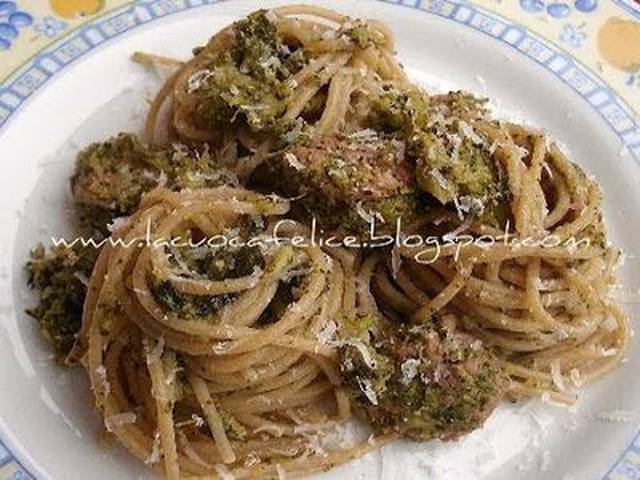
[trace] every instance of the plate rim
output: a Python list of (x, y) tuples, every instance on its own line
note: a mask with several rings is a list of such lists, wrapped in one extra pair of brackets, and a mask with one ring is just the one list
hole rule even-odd
[[(368, 0), (420, 11), (469, 27), (498, 41), (534, 61), (580, 96), (602, 119), (625, 147), (636, 164), (640, 167), (640, 115), (602, 79), (587, 66), (554, 43), (532, 32), (525, 26), (494, 12), (463, 0)], [(232, 0), (139, 0), (122, 6), (95, 18), (71, 31), (31, 57), (0, 84), (0, 135), (12, 121), (49, 82), (82, 58), (123, 35), (165, 17), (226, 2)], [(14, 480), (32, 478), (33, 462), (13, 443), (20, 443), (12, 432), (0, 424), (0, 470), (14, 463)], [(634, 474), (640, 473), (640, 463), (631, 457), (640, 455), (640, 431), (638, 431), (628, 446), (600, 478), (607, 479), (614, 477), (632, 479)], [(631, 0), (612, 0), (615, 4), (640, 20), (640, 6)]]

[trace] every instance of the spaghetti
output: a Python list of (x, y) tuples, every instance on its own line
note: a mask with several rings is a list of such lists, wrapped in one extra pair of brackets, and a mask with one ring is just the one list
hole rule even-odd
[[(279, 477), (283, 471), (298, 476), (328, 469), (400, 436), (417, 440), (456, 438), (481, 425), (500, 399), (542, 396), (570, 404), (578, 388), (609, 373), (623, 358), (629, 335), (628, 321), (610, 296), (618, 253), (607, 241), (598, 186), (539, 131), (490, 118), (481, 101), (465, 94), (430, 95), (411, 83), (395, 57), (393, 34), (382, 22), (357, 20), (313, 6), (289, 6), (255, 13), (218, 33), (187, 62), (136, 53), (137, 62), (177, 67), (151, 104), (144, 133), (152, 148), (126, 136), (95, 152), (117, 152), (117, 162), (136, 157), (136, 170), (121, 168), (117, 174), (137, 186), (129, 172), (154, 167), (141, 202), (118, 227), (99, 255), (88, 285), (80, 331), (70, 357), (85, 364), (104, 425), (129, 451), (171, 479), (186, 477)], [(400, 236), (436, 237), (440, 243), (417, 246), (404, 243), (382, 248), (316, 245), (298, 206), (330, 232), (356, 230), (353, 240), (361, 239), (363, 222), (406, 220)], [(102, 189), (114, 177), (97, 154), (79, 168), (74, 182), (88, 186), (75, 198), (79, 204), (100, 205), (114, 196)], [(369, 440), (348, 444), (328, 441), (354, 414), (369, 421), (376, 433)], [(182, 184), (165, 171), (178, 165), (177, 157), (187, 166)], [(239, 244), (209, 245), (208, 239), (238, 237)], [(237, 177), (239, 185), (207, 188)], [(160, 240), (140, 242), (151, 229)], [(186, 247), (166, 239), (188, 238)]]
[[(175, 233), (189, 228), (210, 239), (226, 228), (236, 228), (243, 217), (260, 216), (268, 223), (288, 211), (288, 202), (241, 190), (222, 187), (179, 193), (157, 190), (146, 196), (137, 211), (113, 237), (121, 240), (104, 247), (91, 278), (77, 354), (83, 353), (96, 403), (112, 433), (137, 457), (160, 468), (168, 477), (213, 475), (226, 463), (238, 478), (274, 474), (277, 465), (291, 472), (309, 473), (359, 455), (380, 441), (329, 451), (323, 457), (311, 458), (314, 434), (351, 418), (350, 404), (335, 365), (335, 348), (316, 340), (327, 319), (341, 311), (345, 294), (344, 269), (316, 247), (299, 249), (287, 246), (264, 248), (264, 268), (256, 268), (250, 275), (222, 281), (212, 281), (171, 262), (172, 255), (166, 248), (155, 245), (137, 246), (146, 229), (153, 225), (157, 238), (175, 238)], [(211, 301), (226, 296), (227, 302), (207, 318), (185, 320), (163, 306), (153, 289), (166, 282), (178, 294)], [(277, 301), (279, 289), (294, 277), (299, 278), (296, 293), (278, 318), (264, 316)], [(325, 409), (317, 406), (329, 393), (333, 400)], [(133, 242), (135, 249), (116, 246)], [(299, 228), (290, 225), (291, 234)], [(212, 437), (204, 433), (206, 425)]]
[[(466, 329), (494, 349), (512, 380), (510, 393), (517, 398), (548, 394), (553, 400), (571, 403), (577, 398), (571, 391), (606, 374), (618, 365), (624, 355), (629, 335), (627, 320), (610, 295), (616, 280), (614, 271), (619, 253), (608, 245), (601, 217), (601, 194), (597, 185), (568, 160), (555, 145), (548, 145), (541, 134), (516, 125), (497, 126), (477, 121), (473, 126), (498, 144), (496, 155), (505, 164), (511, 199), (509, 207), (515, 224), (511, 233), (477, 221), (463, 223), (455, 212), (441, 212), (437, 228), (432, 222), (419, 228), (429, 231), (455, 232), (486, 241), (444, 245), (437, 251), (433, 248), (421, 249), (417, 258), (415, 248), (401, 248), (402, 264), (396, 273), (382, 257), (374, 257), (375, 266), (366, 265), (366, 278), (377, 295), (378, 303), (394, 317), (408, 316), (416, 323), (442, 312), (454, 312)], [(516, 155), (520, 148), (532, 149), (523, 158)]]
[[(194, 58), (181, 66), (159, 91), (151, 105), (147, 118), (145, 133), (148, 139), (168, 139), (209, 144), (224, 163), (233, 167), (242, 178), (247, 178), (277, 145), (272, 133), (286, 123), (295, 123), (298, 118), (307, 115), (313, 117), (314, 136), (319, 137), (340, 131), (360, 129), (367, 107), (366, 98), (380, 90), (383, 82), (400, 87), (409, 86), (409, 80), (394, 55), (393, 33), (382, 23), (372, 20), (354, 22), (349, 17), (316, 6), (287, 6), (269, 10), (267, 20), (283, 37), (282, 44), (271, 50), (265, 48), (268, 58), (260, 58), (262, 64), (280, 65), (300, 52), (303, 58), (285, 72), (286, 78), (283, 82), (271, 81), (267, 88), (283, 90), (277, 99), (280, 125), (258, 120), (240, 128), (235, 120), (238, 115), (253, 116), (261, 109), (271, 111), (271, 99), (255, 93), (255, 85), (249, 85), (245, 104), (239, 98), (245, 93), (234, 83), (219, 95), (232, 98), (228, 103), (237, 107), (231, 114), (212, 124), (202, 110), (213, 94), (206, 81), (224, 73), (216, 68), (237, 42), (238, 29), (230, 26), (217, 33)], [(258, 73), (269, 78), (281, 73), (263, 70)], [(284, 59), (275, 55), (282, 50), (292, 52)], [(162, 123), (161, 112), (166, 105), (167, 117)], [(314, 104), (320, 105), (318, 111), (310, 112)]]

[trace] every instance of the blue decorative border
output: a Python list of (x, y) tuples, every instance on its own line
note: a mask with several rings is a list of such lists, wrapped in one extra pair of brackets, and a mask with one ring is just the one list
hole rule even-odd
[(607, 473), (603, 477), (604, 480), (635, 480), (640, 479), (640, 434), (638, 434), (631, 445), (623, 452), (620, 455), (616, 462)]
[[(627, 148), (636, 162), (640, 165), (640, 120), (630, 107), (605, 83), (585, 66), (554, 45), (535, 35), (522, 26), (512, 23), (506, 19), (460, 0), (376, 0), (411, 8), (421, 10), (472, 28), (510, 46), (517, 51), (527, 56), (550, 72), (582, 97), (604, 120)], [(138, 0), (78, 28), (34, 57), (0, 86), (0, 132), (8, 123), (11, 117), (53, 76), (95, 48), (124, 33), (168, 15), (203, 6), (219, 3), (224, 0)], [(603, 478), (608, 479), (640, 479), (640, 433), (631, 445), (621, 456)], [(0, 478), (15, 480), (34, 479), (0, 439)], [(640, 10), (633, 0), (612, 0), (619, 6), (636, 18), (640, 18)]]
[(634, 17), (640, 19), (640, 4), (637, 3), (637, 0), (613, 0), (614, 3), (629, 13)]
[(5, 444), (0, 439), (0, 477), (4, 480), (35, 480), (33, 476), (29, 474), (25, 467), (20, 462), (9, 450)]

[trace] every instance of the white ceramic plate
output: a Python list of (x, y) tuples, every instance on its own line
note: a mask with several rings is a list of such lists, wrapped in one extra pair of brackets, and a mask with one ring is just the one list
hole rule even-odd
[[(22, 312), (33, 300), (21, 268), (32, 244), (66, 232), (67, 179), (72, 169), (74, 154), (80, 146), (121, 130), (139, 130), (146, 101), (160, 79), (128, 60), (133, 51), (140, 50), (186, 57), (193, 46), (203, 43), (213, 32), (250, 10), (277, 3), (242, 0), (209, 5), (204, 1), (187, 1), (170, 13), (172, 3), (148, 0), (96, 21), (44, 53), (24, 71), (27, 76), (41, 70), (47, 82), (25, 100), (0, 130), (0, 206), (0, 458), (15, 458), (36, 478), (79, 479), (147, 478), (149, 472), (117, 447), (104, 451), (97, 445), (98, 420), (92, 409), (84, 372), (61, 369), (51, 362), (48, 348), (39, 337), (33, 321)], [(431, 12), (409, 6), (370, 1), (325, 1), (321, 4), (355, 15), (383, 19), (397, 32), (399, 54), (411, 76), (433, 88), (470, 90), (493, 99), (492, 105), (502, 113), (545, 129), (568, 149), (574, 159), (598, 179), (605, 192), (606, 218), (615, 241), (628, 255), (621, 272), (621, 290), (625, 306), (634, 319), (640, 277), (636, 253), (640, 251), (640, 235), (634, 223), (640, 203), (638, 152), (626, 148), (620, 134), (630, 113), (617, 96), (564, 53), (529, 35), (525, 29), (467, 5), (455, 5), (447, 1), (429, 3)], [(632, 445), (639, 422), (640, 388), (636, 376), (640, 365), (640, 346), (633, 340), (627, 362), (611, 376), (589, 388), (577, 406), (569, 410), (538, 402), (500, 408), (482, 429), (455, 443), (397, 444), (322, 476), (326, 478), (493, 478), (640, 478), (639, 443)]]

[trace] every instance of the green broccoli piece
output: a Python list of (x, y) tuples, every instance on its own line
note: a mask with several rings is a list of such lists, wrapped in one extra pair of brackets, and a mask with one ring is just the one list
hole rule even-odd
[(82, 227), (107, 234), (106, 225), (117, 217), (131, 214), (137, 207), (143, 194), (157, 187), (163, 186), (172, 190), (193, 189), (218, 186), (238, 182), (231, 173), (218, 165), (208, 153), (200, 153), (183, 145), (175, 145), (168, 148), (153, 146), (144, 142), (134, 135), (122, 133), (106, 141), (90, 145), (78, 155), (74, 174), (71, 179), (71, 187), (76, 203), (79, 207)]
[(469, 137), (451, 136), (439, 136), (431, 131), (416, 135), (415, 142), (413, 148), (416, 153), (416, 176), (418, 184), (423, 190), (431, 194), (443, 204), (449, 204), (467, 197), (476, 200), (483, 208), (485, 200), (502, 198), (505, 191), (506, 185), (502, 180), (499, 166), (484, 147), (476, 144)]
[(382, 46), (382, 37), (374, 31), (367, 27), (367, 25), (360, 21), (356, 21), (356, 25), (345, 30), (345, 35), (349, 38), (361, 49), (366, 49), (375, 46)]
[(28, 285), (40, 292), (40, 300), (37, 307), (26, 310), (38, 323), (45, 338), (50, 342), (57, 358), (61, 360), (66, 357), (74, 343), (75, 337), (81, 326), (83, 305), (87, 290), (87, 282), (90, 277), (99, 252), (96, 248), (76, 246), (70, 248), (63, 246), (53, 247), (48, 251), (40, 243), (31, 253), (25, 268), (28, 274)]
[(357, 405), (378, 433), (395, 432), (411, 440), (422, 441), (436, 438), (447, 439), (458, 437), (480, 426), (501, 398), (504, 382), (501, 372), (494, 357), (475, 339), (442, 322), (435, 320), (419, 325), (383, 325), (379, 320), (374, 323), (367, 317), (354, 322), (360, 327), (356, 337), (348, 337), (349, 332), (353, 333), (353, 321), (347, 323), (340, 350), (340, 362), (343, 379)]
[(291, 75), (300, 70), (307, 61), (302, 50), (298, 48), (292, 50), (285, 44), (284, 39), (277, 25), (268, 19), (267, 11), (259, 11), (236, 23), (233, 28), (235, 39), (233, 46), (228, 51), (221, 55), (203, 70), (202, 82), (194, 82), (194, 92), (203, 98), (196, 110), (197, 116), (196, 123), (208, 128), (220, 130), (233, 122), (245, 122), (250, 129), (256, 132), (267, 132), (282, 135), (292, 128), (292, 122), (282, 119), (293, 87), (289, 82)]
[(499, 210), (509, 192), (501, 163), (495, 159), (492, 147), (486, 139), (472, 127), (473, 121), (487, 117), (486, 100), (461, 92), (456, 92), (430, 97), (416, 89), (406, 92), (388, 86), (374, 99), (369, 121), (372, 127), (390, 134), (399, 135), (406, 143), (406, 153), (414, 168), (413, 172), (420, 190), (432, 196), (438, 203), (456, 208), (459, 214), (470, 213), (485, 217), (492, 223), (500, 223), (505, 213)]
[(373, 218), (378, 233), (393, 231), (397, 220), (408, 222), (421, 210), (421, 196), (412, 177), (411, 166), (406, 162), (403, 144), (392, 137), (371, 131), (366, 131), (351, 135), (331, 135), (312, 142), (297, 142), (280, 154), (275, 155), (256, 172), (252, 180), (258, 189), (274, 191), (284, 196), (298, 198), (293, 205), (295, 213), (306, 219), (315, 218), (321, 228), (364, 236), (368, 235)]
[[(265, 261), (258, 247), (243, 246), (237, 249), (220, 249), (206, 251), (203, 255), (197, 254), (198, 249), (186, 247), (174, 252), (175, 258), (179, 265), (185, 266), (192, 272), (214, 281), (219, 281), (251, 275), (257, 269), (264, 269)], [(156, 301), (166, 309), (177, 314), (180, 318), (197, 320), (202, 319), (210, 319), (224, 307), (236, 299), (238, 295), (230, 294), (213, 296), (201, 295), (192, 295), (179, 292), (167, 281), (156, 282), (151, 291)]]

